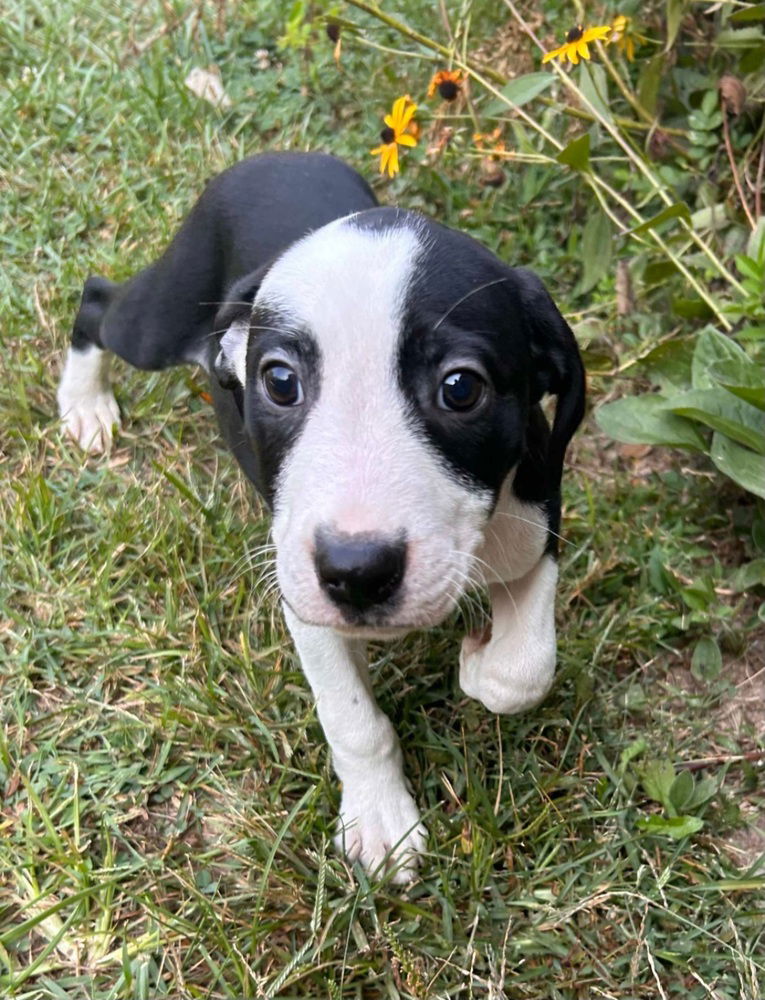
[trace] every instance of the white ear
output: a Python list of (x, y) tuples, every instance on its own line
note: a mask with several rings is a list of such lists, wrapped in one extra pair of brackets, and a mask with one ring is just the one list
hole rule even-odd
[(223, 335), (220, 342), (220, 349), (214, 363), (214, 370), (221, 384), (228, 389), (235, 385), (244, 386), (246, 375), (246, 360), (249, 331), (249, 320), (240, 320), (233, 323)]

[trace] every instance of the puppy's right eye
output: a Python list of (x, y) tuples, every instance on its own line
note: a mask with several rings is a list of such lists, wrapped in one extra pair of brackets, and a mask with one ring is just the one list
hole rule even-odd
[(270, 399), (277, 405), (286, 407), (298, 405), (303, 402), (303, 390), (299, 379), (295, 371), (284, 363), (278, 362), (266, 368), (262, 374), (262, 379), (265, 390)]

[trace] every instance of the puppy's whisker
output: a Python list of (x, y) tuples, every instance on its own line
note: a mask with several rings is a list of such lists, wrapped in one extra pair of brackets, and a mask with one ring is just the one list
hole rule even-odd
[(502, 277), (485, 283), (476, 287), (464, 295), (450, 306), (448, 310), (444, 313), (433, 328), (434, 332), (448, 316), (464, 302), (468, 299), (477, 294), (485, 289), (504, 282), (508, 281), (508, 277)]
[(537, 522), (532, 520), (510, 512), (499, 511), (495, 511), (492, 517), (499, 516), (505, 517), (519, 521), (523, 523), (528, 524), (546, 531), (554, 537), (567, 544), (576, 547), (575, 543), (549, 528), (545, 525), (541, 525)]

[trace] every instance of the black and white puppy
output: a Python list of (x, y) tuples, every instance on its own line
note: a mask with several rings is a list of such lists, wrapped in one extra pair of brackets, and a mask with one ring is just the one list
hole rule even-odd
[[(536, 276), (508, 266), (474, 240), (417, 214), (380, 206), (360, 175), (326, 154), (278, 153), (247, 159), (213, 179), (162, 257), (122, 286), (95, 276), (87, 280), (57, 395), (64, 427), (88, 451), (104, 450), (120, 417), (108, 378), (110, 351), (143, 370), (197, 362), (208, 370), (221, 431), (242, 468), (273, 509), (273, 535), (285, 617), (313, 692), (343, 790), (338, 844), (371, 870), (388, 863), (398, 881), (410, 880), (427, 837), (402, 769), (402, 754), (394, 730), (372, 697), (364, 640), (391, 637), (442, 622), (470, 586), (488, 585), (492, 606), (491, 633), (464, 638), (460, 658), (460, 687), (494, 712), (517, 713), (537, 704), (551, 687), (556, 659), (554, 613), (561, 478), (565, 449), (584, 412), (584, 374), (574, 336)], [(546, 393), (558, 397), (552, 429), (538, 405)]]

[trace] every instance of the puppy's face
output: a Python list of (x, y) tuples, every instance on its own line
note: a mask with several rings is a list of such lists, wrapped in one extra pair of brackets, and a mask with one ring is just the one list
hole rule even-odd
[(473, 240), (410, 214), (382, 208), (332, 223), (296, 244), (275, 261), (260, 283), (250, 316), (232, 326), (221, 342), (225, 362), (243, 387), (243, 408), (248, 441), (258, 457), (262, 491), (273, 506), (278, 578), (285, 601), (302, 621), (361, 634), (384, 634), (440, 622), (472, 579), (477, 551), (503, 482), (521, 458), (530, 407), (548, 386), (535, 375), (534, 341), (521, 286), (534, 278), (511, 270)]

